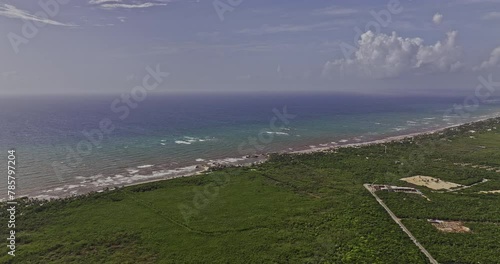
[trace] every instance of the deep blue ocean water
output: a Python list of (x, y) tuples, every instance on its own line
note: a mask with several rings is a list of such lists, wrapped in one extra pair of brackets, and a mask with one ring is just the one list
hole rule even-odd
[[(333, 143), (354, 143), (414, 132), (430, 130), (489, 116), (500, 112), (500, 103), (484, 103), (467, 118), (450, 118), (444, 113), (455, 105), (463, 103), (464, 97), (414, 97), (368, 96), (337, 94), (240, 94), (222, 95), (218, 94), (188, 95), (151, 95), (134, 108), (127, 106), (130, 114), (122, 120), (120, 116), (125, 112), (111, 109), (112, 102), (120, 95), (80, 96), (20, 96), (0, 97), (0, 149), (5, 162), (1, 162), (0, 170), (6, 171), (6, 153), (9, 148), (17, 149), (18, 169), (18, 194), (31, 194), (64, 186), (64, 192), (82, 193), (79, 189), (89, 177), (134, 174), (138, 166), (155, 165), (166, 169), (198, 164), (203, 160), (238, 157), (255, 152), (259, 153), (305, 149), (311, 146), (325, 146)], [(103, 138), (94, 132), (104, 120), (108, 122), (106, 127), (113, 126), (114, 130), (108, 133), (101, 131)], [(6, 190), (6, 179), (0, 182), (0, 189)], [(108, 186), (104, 180), (95, 187)]]

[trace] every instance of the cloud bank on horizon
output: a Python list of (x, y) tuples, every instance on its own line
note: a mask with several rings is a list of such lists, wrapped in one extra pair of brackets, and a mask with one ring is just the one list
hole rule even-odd
[(393, 0), (377, 3), (368, 0), (355, 2), (333, 1), (328, 3), (312, 1), (218, 0), (45, 0), (34, 3), (0, 0), (0, 93), (119, 92), (136, 84), (142, 71), (146, 66), (160, 63), (172, 73), (168, 84), (158, 90), (169, 91), (233, 91), (254, 90), (258, 91), (315, 90), (366, 92), (434, 92), (472, 89), (479, 75), (500, 73), (500, 35), (493, 31), (500, 26), (500, 11), (500, 0), (419, 1)]

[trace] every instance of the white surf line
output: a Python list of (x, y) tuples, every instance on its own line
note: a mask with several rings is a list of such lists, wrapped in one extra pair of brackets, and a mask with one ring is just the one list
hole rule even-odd
[(432, 256), (417, 240), (412, 234), (404, 225), (401, 221), (389, 208), (375, 193), (372, 188), (370, 184), (363, 184), (364, 187), (374, 196), (377, 201), (388, 213), (391, 217), (401, 228), (411, 239), (414, 243), (420, 250), (423, 253), (428, 257), (429, 261), (433, 264), (439, 264)]

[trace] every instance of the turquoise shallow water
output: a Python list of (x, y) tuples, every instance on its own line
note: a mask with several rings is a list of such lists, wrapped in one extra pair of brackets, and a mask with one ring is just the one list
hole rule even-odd
[[(120, 183), (132, 183), (144, 176), (137, 175), (136, 170), (148, 170), (143, 174), (152, 174), (171, 169), (198, 164), (204, 160), (240, 157), (248, 154), (295, 150), (323, 146), (329, 143), (355, 143), (384, 137), (434, 129), (485, 117), (500, 112), (500, 103), (493, 101), (483, 103), (466, 118), (459, 118), (446, 113), (453, 105), (462, 103), (464, 98), (398, 97), (364, 96), (325, 94), (269, 94), (213, 95), (170, 95), (152, 96), (134, 108), (129, 108), (129, 114), (123, 121), (120, 117), (123, 112), (112, 110), (111, 103), (118, 97), (112, 96), (63, 96), (7, 97), (0, 98), (0, 148), (3, 154), (11, 147), (17, 148), (19, 176), (18, 194), (48, 193), (42, 190), (56, 190), (67, 193), (83, 193), (91, 187), (100, 188), (113, 186), (118, 178), (109, 178), (117, 175), (122, 176)], [(111, 133), (95, 132), (105, 120), (115, 129)], [(0, 181), (0, 188), (6, 189), (6, 181)], [(2, 162), (0, 170), (7, 170)]]

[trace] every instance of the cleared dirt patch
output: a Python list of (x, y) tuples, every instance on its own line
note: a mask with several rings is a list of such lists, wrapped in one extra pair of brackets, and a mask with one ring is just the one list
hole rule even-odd
[(499, 193), (500, 195), (500, 190), (496, 190), (492, 191), (480, 191), (479, 193), (485, 194), (489, 194), (493, 193), (494, 194)]
[(432, 220), (428, 220), (430, 223), (440, 231), (450, 233), (470, 233), (471, 231), (469, 227), (464, 226), (463, 222), (456, 221), (452, 221)]
[(462, 185), (450, 182), (447, 182), (440, 179), (428, 176), (424, 176), (418, 175), (416, 176), (399, 179), (404, 181), (415, 185), (422, 186), (435, 190), (440, 190), (444, 189), (448, 190), (453, 188), (462, 187)]
[(490, 171), (494, 171), (498, 173), (500, 173), (500, 169), (495, 167), (488, 166), (482, 165), (474, 165), (470, 163), (454, 163), (454, 165), (459, 166), (465, 167), (466, 166), (471, 166), (473, 168), (477, 168), (484, 169)]

